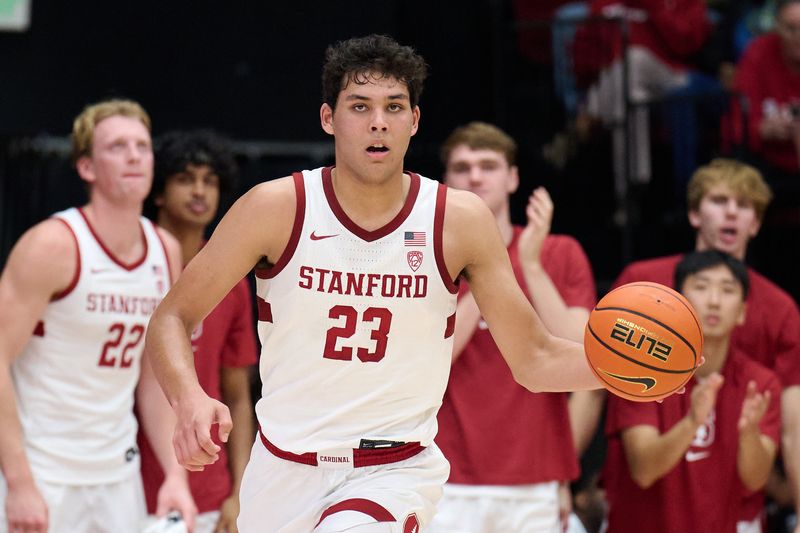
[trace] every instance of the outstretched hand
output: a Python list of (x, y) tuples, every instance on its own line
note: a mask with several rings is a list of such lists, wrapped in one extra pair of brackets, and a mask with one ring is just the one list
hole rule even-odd
[(749, 381), (748, 384), (745, 398), (742, 404), (742, 408), (738, 424), (739, 433), (749, 432), (756, 432), (759, 430), (758, 426), (768, 407), (771, 399), (771, 391), (766, 390), (762, 393), (758, 392), (754, 381)]
[(691, 419), (694, 423), (699, 425), (705, 423), (710, 413), (714, 408), (718, 392), (723, 384), (724, 379), (719, 373), (715, 372), (708, 376), (700, 379), (698, 385), (692, 390), (691, 399), (690, 415)]
[(525, 262), (539, 262), (542, 244), (550, 231), (554, 208), (553, 203), (546, 189), (538, 186), (532, 193), (526, 208), (527, 224), (520, 236), (518, 248), (520, 256)]
[(213, 441), (211, 435), (211, 427), (214, 423), (219, 425), (219, 437), (222, 442), (227, 442), (232, 426), (232, 421), (228, 408), (222, 403), (209, 397), (200, 390), (190, 397), (175, 404), (174, 409), (177, 418), (173, 440), (177, 460), (180, 465), (191, 471), (202, 471), (206, 465), (214, 463), (219, 457), (220, 446)]

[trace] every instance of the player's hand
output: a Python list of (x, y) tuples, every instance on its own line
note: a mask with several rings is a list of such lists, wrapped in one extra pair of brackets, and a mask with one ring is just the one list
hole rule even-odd
[(708, 376), (699, 380), (698, 385), (692, 390), (691, 399), (691, 405), (689, 415), (692, 422), (698, 425), (704, 424), (715, 405), (717, 394), (725, 380), (718, 372), (714, 372)]
[(568, 482), (559, 482), (558, 490), (559, 517), (561, 525), (561, 531), (566, 532), (568, 526), (569, 518), (572, 512), (573, 507), (572, 502), (572, 495)]
[(161, 517), (172, 511), (178, 511), (186, 526), (189, 533), (193, 532), (196, 517), (198, 510), (192, 497), (186, 476), (171, 474), (173, 475), (167, 475), (158, 492), (156, 515)]
[(224, 500), (220, 507), (220, 514), (219, 519), (213, 533), (238, 533), (238, 528), (236, 523), (240, 509), (238, 495), (234, 494)]
[(173, 440), (177, 460), (180, 465), (191, 471), (202, 471), (205, 466), (218, 460), (221, 448), (212, 440), (211, 433), (212, 424), (219, 424), (218, 434), (221, 442), (227, 442), (232, 426), (232, 421), (228, 408), (222, 403), (211, 398), (198, 387), (197, 390), (178, 401), (174, 406), (175, 413), (177, 418)]
[(527, 224), (520, 236), (518, 246), (519, 254), (523, 262), (534, 263), (539, 262), (543, 242), (550, 231), (554, 207), (548, 192), (542, 187), (538, 187), (532, 193), (526, 208)]
[(766, 390), (762, 393), (758, 392), (754, 381), (749, 381), (738, 424), (739, 433), (754, 432), (760, 431), (758, 425), (763, 417), (771, 400), (771, 391)]
[(42, 496), (32, 481), (18, 486), (8, 486), (8, 490), (5, 503), (8, 532), (40, 533), (48, 533), (48, 508)]

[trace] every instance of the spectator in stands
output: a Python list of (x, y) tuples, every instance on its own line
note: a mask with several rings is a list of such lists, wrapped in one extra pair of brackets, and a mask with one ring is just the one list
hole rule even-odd
[[(459, 295), (450, 381), (438, 415), (439, 431), (436, 441), (451, 463), (451, 473), (431, 529), (446, 532), (516, 531), (521, 532), (556, 531), (572, 509), (568, 482), (578, 476), (576, 449), (583, 451), (592, 435), (585, 431), (584, 417), (598, 417), (602, 403), (594, 401), (596, 391), (533, 394), (516, 383), (485, 323), (465, 281)], [(549, 234), (554, 206), (546, 190), (538, 187), (531, 196), (526, 210), (528, 222), (525, 227), (511, 225), (509, 198), (519, 185), (515, 141), (491, 124), (474, 122), (456, 129), (442, 145), (446, 185), (478, 194), (491, 209), (508, 250), (516, 278), (549, 330), (556, 335), (580, 341), (596, 296), (591, 267), (580, 245), (570, 236)], [(503, 443), (498, 445), (498, 435), (503, 434)]]
[[(256, 361), (256, 346), (249, 283), (243, 278), (234, 288), (195, 329), (191, 337), (196, 369), (200, 384), (211, 397), (226, 403), (232, 416), (233, 428), (226, 444), (222, 444), (217, 435), (213, 436), (215, 443), (220, 446), (220, 459), (203, 470), (188, 474), (191, 492), (199, 511), (194, 533), (237, 532), (236, 522), (239, 512), (239, 486), (255, 435), (254, 411), (250, 395), (250, 368)], [(156, 141), (154, 183), (147, 205), (157, 210), (156, 218), (158, 225), (177, 237), (182, 249), (185, 265), (195, 256), (205, 243), (204, 236), (208, 226), (215, 219), (222, 194), (233, 192), (236, 166), (228, 143), (211, 131), (169, 132)], [(140, 438), (142, 475), (148, 509), (151, 514), (156, 512), (156, 495), (163, 473), (147, 441)]]
[[(703, 330), (705, 362), (686, 386), (686, 394), (673, 396), (660, 403), (631, 402), (612, 395), (608, 401), (606, 433), (609, 440), (604, 479), (609, 507), (608, 533), (647, 532), (698, 532), (733, 533), (737, 531), (737, 512), (743, 494), (760, 489), (766, 482), (775, 459), (780, 431), (780, 383), (775, 373), (757, 363), (731, 343), (731, 334), (735, 326), (743, 322), (749, 282), (747, 268), (738, 260), (720, 251), (709, 249), (686, 254), (675, 267), (674, 284), (697, 310)], [(742, 525), (738, 531), (761, 531), (757, 521), (746, 529)]]
[[(773, 371), (781, 378), (784, 387), (781, 397), (782, 409), (783, 461), (796, 495), (800, 493), (800, 392), (800, 313), (792, 297), (756, 271), (749, 269), (750, 287), (747, 297), (747, 311), (744, 324), (734, 329), (731, 336), (731, 346)], [(751, 166), (729, 159), (716, 159), (696, 171), (688, 185), (687, 196), (689, 221), (696, 232), (695, 251), (714, 249), (730, 254), (741, 261), (745, 259), (749, 241), (757, 235), (772, 194), (759, 172)], [(634, 281), (651, 281), (671, 286), (676, 266), (683, 256), (680, 254), (635, 262), (627, 266), (614, 283), (614, 287)], [(763, 507), (763, 494), (759, 493), (749, 498), (742, 506), (742, 520), (752, 521)]]
[(746, 146), (756, 155), (772, 168), (765, 167), (765, 175), (769, 181), (783, 173), (791, 173), (792, 181), (800, 181), (796, 175), (800, 168), (800, 0), (778, 0), (777, 5), (775, 29), (758, 37), (751, 41), (739, 63), (736, 71), (734, 87), (741, 95), (741, 100), (735, 100), (731, 117), (733, 142)]

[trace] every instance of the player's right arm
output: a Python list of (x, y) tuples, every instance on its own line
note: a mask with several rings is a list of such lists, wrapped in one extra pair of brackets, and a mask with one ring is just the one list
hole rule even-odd
[(70, 285), (77, 268), (77, 245), (71, 232), (63, 222), (53, 219), (48, 219), (27, 231), (12, 249), (0, 279), (0, 428), (0, 464), (8, 489), (5, 505), (8, 531), (47, 532), (48, 516), (46, 504), (35, 484), (25, 451), (23, 435), (10, 370), (11, 364), (21, 352), (51, 299)]
[(700, 425), (704, 423), (714, 407), (717, 395), (724, 379), (716, 372), (701, 381), (693, 390), (690, 410), (680, 421), (664, 433), (660, 433), (656, 427), (648, 425), (636, 425), (623, 430), (621, 434), (626, 458), (632, 479), (641, 487), (646, 489), (676, 466), (690, 446)]
[(190, 332), (261, 259), (274, 264), (283, 252), (291, 236), (296, 207), (296, 194), (292, 178), (284, 178), (255, 186), (238, 200), (220, 222), (210, 240), (186, 267), (175, 284), (153, 314), (148, 327), (145, 350), (160, 384), (177, 417), (177, 422), (173, 442), (179, 463), (191, 470), (199, 470), (218, 459), (219, 447), (210, 439), (211, 424), (220, 423), (219, 437), (226, 442), (232, 426), (230, 415), (224, 404), (208, 397), (198, 383), (190, 341)]
[(443, 244), (445, 261), (451, 276), (464, 275), (493, 337), (517, 382), (534, 392), (597, 389), (600, 385), (589, 367), (581, 344), (555, 337), (548, 332), (522, 291), (514, 275), (507, 251), (491, 212), (482, 200), (474, 194), (464, 191), (449, 190), (445, 212)]

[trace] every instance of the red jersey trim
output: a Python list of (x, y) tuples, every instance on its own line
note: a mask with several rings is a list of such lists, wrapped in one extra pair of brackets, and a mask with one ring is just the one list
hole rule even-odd
[(447, 318), (446, 327), (444, 334), (444, 338), (446, 339), (450, 337), (454, 334), (456, 319), (456, 313), (453, 313)]
[(367, 515), (379, 522), (396, 522), (396, 520), (388, 510), (379, 504), (370, 500), (359, 498), (352, 498), (337, 503), (327, 508), (322, 514), (314, 528), (318, 527), (323, 520), (329, 516), (338, 512), (347, 511), (356, 511)]
[(332, 181), (332, 167), (324, 167), (322, 171), (322, 182), (325, 195), (331, 210), (342, 225), (349, 231), (364, 241), (371, 242), (379, 239), (389, 234), (398, 228), (411, 213), (420, 189), (420, 178), (417, 174), (409, 172), (411, 180), (410, 187), (404, 205), (398, 213), (392, 220), (382, 227), (372, 231), (367, 231), (359, 226), (349, 218), (340, 205), (334, 191)]
[(33, 332), (33, 336), (44, 337), (45, 335), (45, 331), (44, 322), (40, 320), (41, 321), (38, 321), (35, 327)]
[(260, 321), (272, 323), (273, 319), (270, 303), (265, 300), (259, 296), (257, 296), (258, 320)]
[(148, 255), (148, 243), (143, 229), (140, 222), (140, 231), (144, 247), (144, 251), (141, 258), (129, 264), (123, 262), (110, 251), (99, 237), (82, 208), (78, 208), (78, 211), (83, 218), (90, 232), (98, 244), (104, 252), (115, 264), (128, 271), (132, 271), (144, 263)]
[(66, 226), (73, 238), (76, 250), (76, 271), (69, 285), (63, 290), (56, 294), (51, 298), (51, 302), (59, 300), (65, 297), (72, 292), (79, 282), (81, 270), (81, 259), (80, 248), (78, 244), (78, 240), (73, 229), (66, 220), (56, 217), (54, 218)]
[[(387, 464), (404, 460), (416, 455), (425, 449), (419, 442), (410, 442), (391, 448), (359, 449), (353, 449), (353, 466), (357, 468)], [(267, 439), (259, 426), (259, 436), (266, 449), (275, 456), (282, 459), (311, 466), (318, 466), (317, 453), (312, 451), (301, 454), (296, 454), (280, 449)]]
[(458, 286), (450, 277), (444, 258), (443, 245), (443, 237), (444, 219), (447, 191), (447, 187), (442, 184), (438, 185), (434, 219), (434, 253), (439, 273), (445, 286), (452, 295), (458, 293)]
[(164, 241), (161, 235), (155, 225), (150, 221), (148, 221), (151, 226), (161, 245), (163, 251), (168, 273), (169, 277), (169, 287), (172, 287), (173, 281), (173, 276), (170, 258), (167, 252), (166, 246)]
[(296, 211), (291, 235), (285, 249), (276, 263), (270, 267), (266, 268), (256, 268), (255, 273), (256, 277), (260, 279), (270, 279), (279, 274), (288, 263), (296, 250), (301, 234), (304, 222), (306, 205), (303, 175), (299, 171), (292, 174), (294, 180), (296, 195)]

